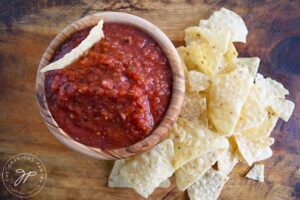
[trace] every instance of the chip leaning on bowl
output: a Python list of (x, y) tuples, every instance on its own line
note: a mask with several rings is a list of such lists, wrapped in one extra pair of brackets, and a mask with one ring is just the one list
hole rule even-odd
[[(177, 49), (185, 66), (186, 90), (185, 98), (179, 118), (171, 130), (169, 138), (149, 151), (128, 159), (116, 161), (109, 179), (109, 186), (132, 188), (142, 196), (146, 198), (162, 183), (167, 180), (171, 175), (175, 174), (177, 188), (183, 191), (187, 190), (188, 195), (191, 200), (216, 200), (220, 194), (224, 184), (228, 181), (230, 172), (238, 162), (246, 162), (250, 167), (254, 162), (266, 159), (272, 156), (272, 151), (270, 147), (275, 140), (269, 136), (279, 117), (287, 122), (294, 108), (294, 103), (284, 98), (289, 93), (280, 83), (257, 73), (259, 65), (259, 58), (239, 58), (233, 42), (246, 42), (247, 29), (242, 19), (235, 13), (222, 7), (221, 10), (214, 12), (208, 20), (200, 20), (199, 26), (190, 27), (185, 30), (185, 39), (186, 45)], [(261, 170), (259, 176), (263, 176)]]
[[(229, 10), (222, 8), (221, 10), (214, 12), (208, 20), (200, 20), (199, 26), (190, 27), (185, 30), (185, 39), (186, 45), (177, 49), (185, 68), (186, 92), (180, 116), (170, 131), (169, 137), (150, 150), (129, 158), (116, 161), (108, 181), (108, 187), (125, 188), (132, 188), (146, 199), (158, 187), (168, 186), (169, 179), (174, 173), (178, 190), (187, 191), (190, 200), (213, 200), (217, 199), (224, 185), (229, 179), (229, 174), (238, 162), (245, 162), (250, 166), (255, 162), (269, 158), (272, 154), (271, 146), (275, 140), (269, 136), (279, 118), (287, 121), (291, 115), (294, 108), (294, 103), (284, 98), (289, 93), (280, 83), (257, 73), (259, 65), (259, 58), (239, 58), (233, 42), (245, 42), (248, 31), (241, 17)], [(105, 39), (105, 21), (104, 24), (104, 39), (87, 36), (88, 41), (101, 40), (102, 47), (98, 49), (97, 44), (91, 52), (82, 54), (92, 46), (84, 40), (79, 45), (83, 46), (84, 51), (75, 50), (74, 55), (85, 55), (78, 60), (66, 59), (69, 66), (53, 73), (49, 72), (49, 89), (61, 96), (63, 101), (73, 100), (73, 104), (63, 105), (59, 108), (69, 109), (79, 115), (84, 114), (76, 109), (76, 99), (73, 95), (73, 86), (77, 88), (81, 81), (76, 80), (74, 85), (55, 88), (55, 80), (59, 83), (69, 79), (73, 80), (79, 77), (72, 74), (79, 68), (79, 73), (83, 73), (82, 78), (97, 76), (98, 70), (87, 75), (83, 72), (88, 69), (80, 69), (79, 64), (85, 64), (84, 56), (94, 56), (93, 51), (107, 52), (105, 62), (108, 66), (112, 58), (106, 50), (119, 45), (108, 41), (108, 46), (102, 44), (115, 34), (109, 35)], [(133, 131), (136, 127), (146, 130), (155, 124), (155, 116), (151, 121), (148, 108), (152, 111), (157, 107), (144, 104), (144, 96), (135, 91), (137, 98), (136, 102), (142, 103), (140, 109), (134, 110), (143, 116), (132, 124), (133, 115), (130, 121), (129, 127), (135, 125)], [(164, 76), (163, 80), (151, 84), (158, 86), (148, 92), (159, 91), (163, 100), (167, 105), (171, 80)], [(167, 74), (167, 65), (156, 46), (151, 52), (149, 59), (153, 61), (153, 59), (163, 66), (160, 71), (153, 76), (157, 78), (162, 74)], [(105, 80), (98, 83), (111, 92), (101, 94), (102, 95), (113, 95), (113, 82)], [(44, 69), (50, 70), (57, 68), (56, 62), (61, 62), (60, 55), (66, 53), (62, 50), (56, 54), (58, 60)], [(116, 105), (115, 111), (123, 111), (115, 101), (108, 101), (104, 108), (110, 108), (109, 105)], [(139, 70), (145, 70), (134, 67), (133, 77), (140, 75)], [(125, 34), (118, 37), (125, 42), (130, 44), (131, 40), (127, 40)], [(118, 119), (127, 119), (128, 115), (122, 116), (123, 113), (115, 112), (120, 115)], [(119, 105), (127, 105), (135, 102), (126, 100)], [(57, 97), (50, 95), (48, 101), (56, 101)], [(90, 89), (90, 84), (88, 88), (80, 87), (83, 93)], [(61, 115), (54, 106), (51, 112)], [(114, 113), (104, 109), (104, 121), (106, 114)], [(139, 79), (142, 85), (148, 83), (143, 79)], [(109, 148), (116, 144), (111, 143), (104, 148)], [(108, 74), (104, 77), (113, 78), (112, 74)], [(96, 27), (102, 27), (101, 20)], [(80, 142), (86, 143), (83, 139), (77, 138)], [(86, 36), (88, 31), (80, 33)], [(92, 116), (86, 120), (95, 120)], [(162, 100), (155, 98), (156, 103)], [(129, 74), (132, 66), (128, 66)], [(61, 124), (65, 123), (63, 116)], [(131, 91), (125, 91), (126, 95)], [(97, 137), (97, 131), (93, 137)], [(264, 176), (261, 171), (260, 177)], [(58, 75), (61, 71), (63, 75)], [(83, 121), (81, 125), (86, 125)], [(142, 41), (141, 45), (145, 45)], [(112, 119), (116, 119), (113, 115)]]

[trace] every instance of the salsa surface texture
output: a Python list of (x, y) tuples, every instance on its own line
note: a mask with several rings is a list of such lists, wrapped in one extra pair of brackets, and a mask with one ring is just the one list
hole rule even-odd
[[(99, 42), (77, 61), (64, 69), (50, 71), (46, 73), (45, 83), (46, 97), (51, 114), (61, 128), (69, 135), (76, 140), (86, 145), (103, 149), (122, 148), (133, 144), (147, 137), (163, 118), (169, 104), (171, 98), (172, 84), (172, 73), (166, 56), (158, 44), (148, 35), (142, 31), (134, 27), (127, 25), (112, 23), (104, 23), (103, 29), (105, 37)], [(80, 43), (89, 33), (90, 27), (72, 35), (57, 51), (52, 60), (53, 61), (63, 57), (67, 53), (80, 44)]]

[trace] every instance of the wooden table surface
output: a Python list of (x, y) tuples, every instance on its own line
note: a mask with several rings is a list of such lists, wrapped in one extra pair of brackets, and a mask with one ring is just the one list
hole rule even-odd
[[(177, 46), (183, 45), (183, 31), (187, 26), (197, 25), (200, 19), (206, 18), (214, 11), (221, 7), (225, 7), (234, 11), (243, 17), (249, 30), (248, 41), (246, 45), (237, 45), (241, 56), (259, 56), (261, 60), (261, 67), (259, 71), (265, 75), (270, 76), (283, 83), (290, 91), (289, 99), (293, 100), (296, 104), (295, 112), (287, 124), (280, 120), (272, 134), (276, 141), (272, 148), (274, 152), (273, 157), (265, 161), (265, 183), (259, 183), (243, 178), (249, 167), (240, 163), (234, 170), (220, 197), (223, 200), (279, 200), (300, 199), (300, 106), (296, 103), (300, 102), (300, 1), (290, 1), (278, 0), (274, 1), (254, 0), (237, 1), (233, 0), (163, 0), (159, 1), (121, 0), (116, 1), (76, 0), (0, 0), (0, 170), (10, 157), (19, 153), (31, 153), (39, 157), (46, 166), (48, 177), (44, 189), (32, 199), (86, 199), (111, 200), (124, 199), (128, 200), (143, 199), (130, 189), (114, 189), (106, 187), (108, 178), (113, 162), (92, 159), (70, 150), (57, 141), (46, 128), (40, 116), (35, 97), (35, 77), (38, 64), (43, 52), (55, 35), (68, 24), (88, 14), (104, 11), (118, 11), (131, 13), (143, 17), (156, 25), (164, 31)], [(167, 189), (158, 189), (148, 198), (161, 200), (188, 199), (187, 194), (176, 189), (174, 177), (171, 186)], [(2, 181), (0, 187), (0, 199), (16, 199), (5, 190)]]

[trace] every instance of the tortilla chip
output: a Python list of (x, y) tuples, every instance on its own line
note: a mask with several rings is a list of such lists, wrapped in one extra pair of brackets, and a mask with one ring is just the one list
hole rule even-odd
[(220, 74), (227, 74), (231, 72), (238, 67), (239, 67), (237, 63), (237, 59), (238, 53), (233, 43), (230, 41), (228, 45), (228, 49), (226, 53), (224, 55), (221, 61), (221, 65), (220, 66), (217, 70), (217, 73)]
[(248, 58), (237, 58), (237, 62), (239, 66), (248, 68), (249, 71), (251, 75), (255, 78), (256, 75), (259, 67), (260, 59), (257, 57), (252, 57)]
[(208, 122), (207, 114), (206, 109), (206, 98), (203, 98), (199, 95), (201, 94), (190, 94), (185, 96), (184, 102), (179, 116), (190, 121), (202, 125), (207, 126)]
[(231, 42), (227, 45), (229, 45), (228, 48), (228, 50), (224, 55), (225, 60), (227, 65), (233, 65), (236, 61), (237, 63), (237, 59), (238, 53), (233, 43)]
[(185, 64), (188, 70), (196, 70), (208, 75), (211, 75), (215, 73), (221, 63), (222, 56), (215, 52), (208, 43), (203, 43), (191, 42), (190, 46), (185, 47), (184, 51), (181, 50), (183, 55), (182, 56)]
[(260, 156), (263, 150), (270, 146), (274, 143), (274, 139), (272, 138), (264, 138), (252, 139), (252, 140), (239, 136), (235, 136), (235, 139), (237, 143), (239, 151), (246, 163), (250, 166), (256, 161), (256, 158)]
[(63, 56), (63, 58), (51, 63), (39, 71), (44, 72), (52, 70), (61, 69), (66, 67), (73, 63), (77, 60), (88, 50), (96, 43), (101, 40), (104, 36), (104, 34), (102, 30), (103, 24), (103, 20), (99, 20), (98, 24), (92, 28), (89, 34), (79, 45)]
[(108, 180), (108, 187), (126, 188), (129, 188), (129, 184), (128, 183), (120, 174), (120, 169), (124, 166), (125, 162), (125, 160), (123, 159), (121, 160), (116, 160), (115, 162), (112, 170)]
[(185, 41), (187, 46), (191, 44), (193, 42), (201, 43), (205, 42), (210, 44), (211, 48), (222, 55), (226, 52), (228, 48), (228, 44), (230, 40), (230, 32), (226, 30), (221, 30), (217, 32), (213, 30), (203, 27), (200, 28), (196, 26), (192, 27), (190, 27), (186, 29), (185, 30)]
[(242, 108), (240, 116), (236, 126), (234, 132), (237, 133), (256, 127), (260, 126), (268, 115), (268, 113), (265, 108), (261, 105), (261, 102), (258, 96), (259, 95), (255, 85), (252, 85), (249, 94), (245, 103)]
[(217, 199), (220, 194), (222, 189), (225, 184), (229, 179), (227, 176), (213, 169), (211, 169), (204, 175), (187, 190), (190, 200), (217, 200)]
[(286, 97), (284, 96), (289, 94), (289, 91), (285, 89), (283, 85), (280, 83), (276, 81), (269, 78), (267, 78), (265, 79), (261, 74), (257, 73), (255, 80), (255, 84), (262, 97), (265, 101), (264, 105), (267, 106), (270, 104), (270, 99), (276, 98), (280, 98), (284, 99)]
[[(117, 188), (130, 188), (130, 186), (128, 182), (120, 175), (120, 169), (125, 165), (126, 161), (127, 160), (123, 159), (121, 160), (116, 160), (115, 162), (112, 170), (108, 180), (108, 187)], [(167, 179), (166, 180), (162, 182), (159, 186), (161, 188), (168, 188), (170, 185), (170, 181), (171, 180)]]
[(214, 163), (221, 157), (225, 150), (218, 150), (216, 151), (207, 153), (196, 158), (184, 165), (175, 172), (177, 186), (179, 190), (184, 191), (194, 183), (209, 170)]
[(228, 140), (224, 137), (220, 136), (217, 134), (202, 126), (196, 125), (186, 120), (181, 119), (184, 123), (181, 124), (186, 131), (186, 136), (182, 142), (175, 143), (174, 147), (175, 157), (174, 161), (175, 169), (179, 168), (188, 162), (206, 153), (215, 151), (218, 149), (224, 149), (228, 148)]
[(250, 179), (255, 180), (259, 182), (264, 182), (264, 165), (262, 164), (255, 164), (250, 170), (247, 174), (246, 177)]
[(203, 39), (203, 35), (200, 32), (200, 30), (198, 26), (191, 26), (193, 27), (189, 27), (184, 30), (185, 34), (184, 41), (185, 39), (186, 46), (188, 46), (193, 42), (201, 43), (206, 42), (206, 43), (208, 42), (204, 37)]
[(205, 27), (215, 31), (216, 32), (223, 30), (228, 30), (231, 34), (231, 41), (236, 42), (241, 42), (245, 43), (248, 32), (247, 28), (242, 18), (237, 14), (225, 8), (221, 8), (220, 10), (213, 13), (208, 20), (200, 20), (200, 24), (199, 25), (200, 29), (203, 27)]
[(232, 135), (235, 127), (238, 121), (242, 107), (246, 100), (253, 82), (253, 78), (249, 73), (248, 69), (244, 68), (238, 68), (227, 74), (219, 74), (215, 76), (212, 80), (208, 101), (208, 116), (210, 121), (214, 126), (220, 134), (227, 135)]
[(174, 143), (183, 142), (187, 134), (187, 129), (185, 128), (185, 124), (187, 120), (180, 117), (179, 117), (176, 122), (171, 129), (169, 134), (169, 138), (173, 140)]
[(220, 157), (217, 162), (218, 170), (219, 171), (226, 175), (229, 175), (235, 166), (239, 161), (239, 158), (237, 154), (235, 149), (234, 149), (232, 145), (230, 145), (230, 146)]
[(225, 54), (225, 51), (226, 53), (228, 49), (228, 45), (230, 41), (230, 37), (231, 35), (229, 31), (225, 30), (220, 30), (216, 32), (217, 31), (204, 27), (199, 27), (200, 33), (202, 36), (202, 37), (206, 39), (207, 41), (211, 46), (213, 50), (217, 52), (221, 55)]
[(292, 114), (295, 107), (295, 104), (291, 101), (285, 99), (281, 99), (277, 98), (279, 99), (273, 99), (270, 104), (271, 108), (274, 112), (276, 114), (285, 121), (287, 122), (290, 117)]
[(173, 174), (174, 170), (172, 162), (173, 162), (174, 154), (173, 143), (171, 139), (167, 139), (159, 144), (149, 151), (143, 153), (136, 156), (130, 160), (121, 168), (120, 173), (123, 178), (129, 183), (130, 187), (134, 189), (138, 193), (142, 196), (146, 198), (165, 180)]
[(261, 74), (257, 74), (257, 75), (255, 79), (255, 84), (262, 97), (263, 100), (262, 105), (266, 108), (270, 107), (274, 113), (275, 113), (281, 118), (285, 121), (288, 121), (294, 109), (295, 105), (292, 101), (286, 100), (285, 101), (285, 96), (289, 94), (289, 91), (280, 83), (276, 81), (269, 78), (264, 78)]
[(271, 113), (271, 112), (267, 114), (267, 116), (262, 123), (259, 126), (234, 134), (251, 140), (252, 139), (265, 138), (270, 136), (271, 132), (274, 128), (277, 122), (279, 117), (273, 113)]
[(272, 155), (272, 151), (270, 147), (266, 147), (268, 148), (262, 149), (256, 156), (255, 154), (254, 162), (255, 162), (267, 159), (271, 157)]
[(188, 76), (189, 90), (191, 92), (200, 92), (205, 90), (209, 87), (210, 83), (209, 78), (208, 76), (200, 72), (199, 72), (192, 70), (188, 72)]

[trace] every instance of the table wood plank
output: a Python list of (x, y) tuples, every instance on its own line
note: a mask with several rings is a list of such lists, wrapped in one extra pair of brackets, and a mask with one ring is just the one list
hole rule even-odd
[[(215, 0), (170, 0), (150, 1), (129, 0), (109, 1), (81, 0), (30, 0), (26, 1), (18, 0), (9, 1), (0, 1), (0, 169), (2, 169), (6, 161), (12, 156), (19, 153), (31, 153), (39, 157), (46, 166), (48, 177), (44, 188), (34, 199), (108, 199), (112, 200), (125, 199), (129, 200), (143, 199), (130, 189), (114, 189), (106, 187), (107, 181), (113, 162), (97, 160), (81, 155), (68, 149), (58, 142), (49, 132), (41, 119), (34, 94), (35, 90), (35, 76), (38, 64), (43, 52), (54, 36), (68, 24), (86, 15), (103, 11), (119, 11), (134, 14), (144, 18), (155, 24), (167, 34), (177, 47), (183, 44), (184, 29), (189, 26), (197, 25), (200, 19), (206, 18), (214, 11), (222, 7), (230, 9), (242, 16), (249, 30), (247, 44), (237, 44), (240, 56), (259, 56), (262, 60), (260, 72), (284, 83), (290, 92), (289, 98), (297, 104), (293, 115), (288, 123), (279, 122), (272, 134), (276, 141), (272, 148), (274, 152), (273, 157), (263, 162), (265, 166), (265, 183), (259, 183), (243, 178), (249, 168), (243, 164), (239, 164), (231, 174), (231, 178), (223, 190), (220, 199), (225, 200), (261, 200), (265, 199), (270, 200), (300, 199), (300, 105), (300, 88), (300, 1), (289, 1), (285, 0), (271, 1), (257, 0), (253, 1)], [(152, 200), (162, 199), (166, 200), (181, 199), (188, 199), (187, 194), (176, 189), (174, 177), (171, 186), (167, 189), (158, 189), (148, 198)], [(15, 199), (5, 189), (1, 181), (0, 186), (0, 199)]]

